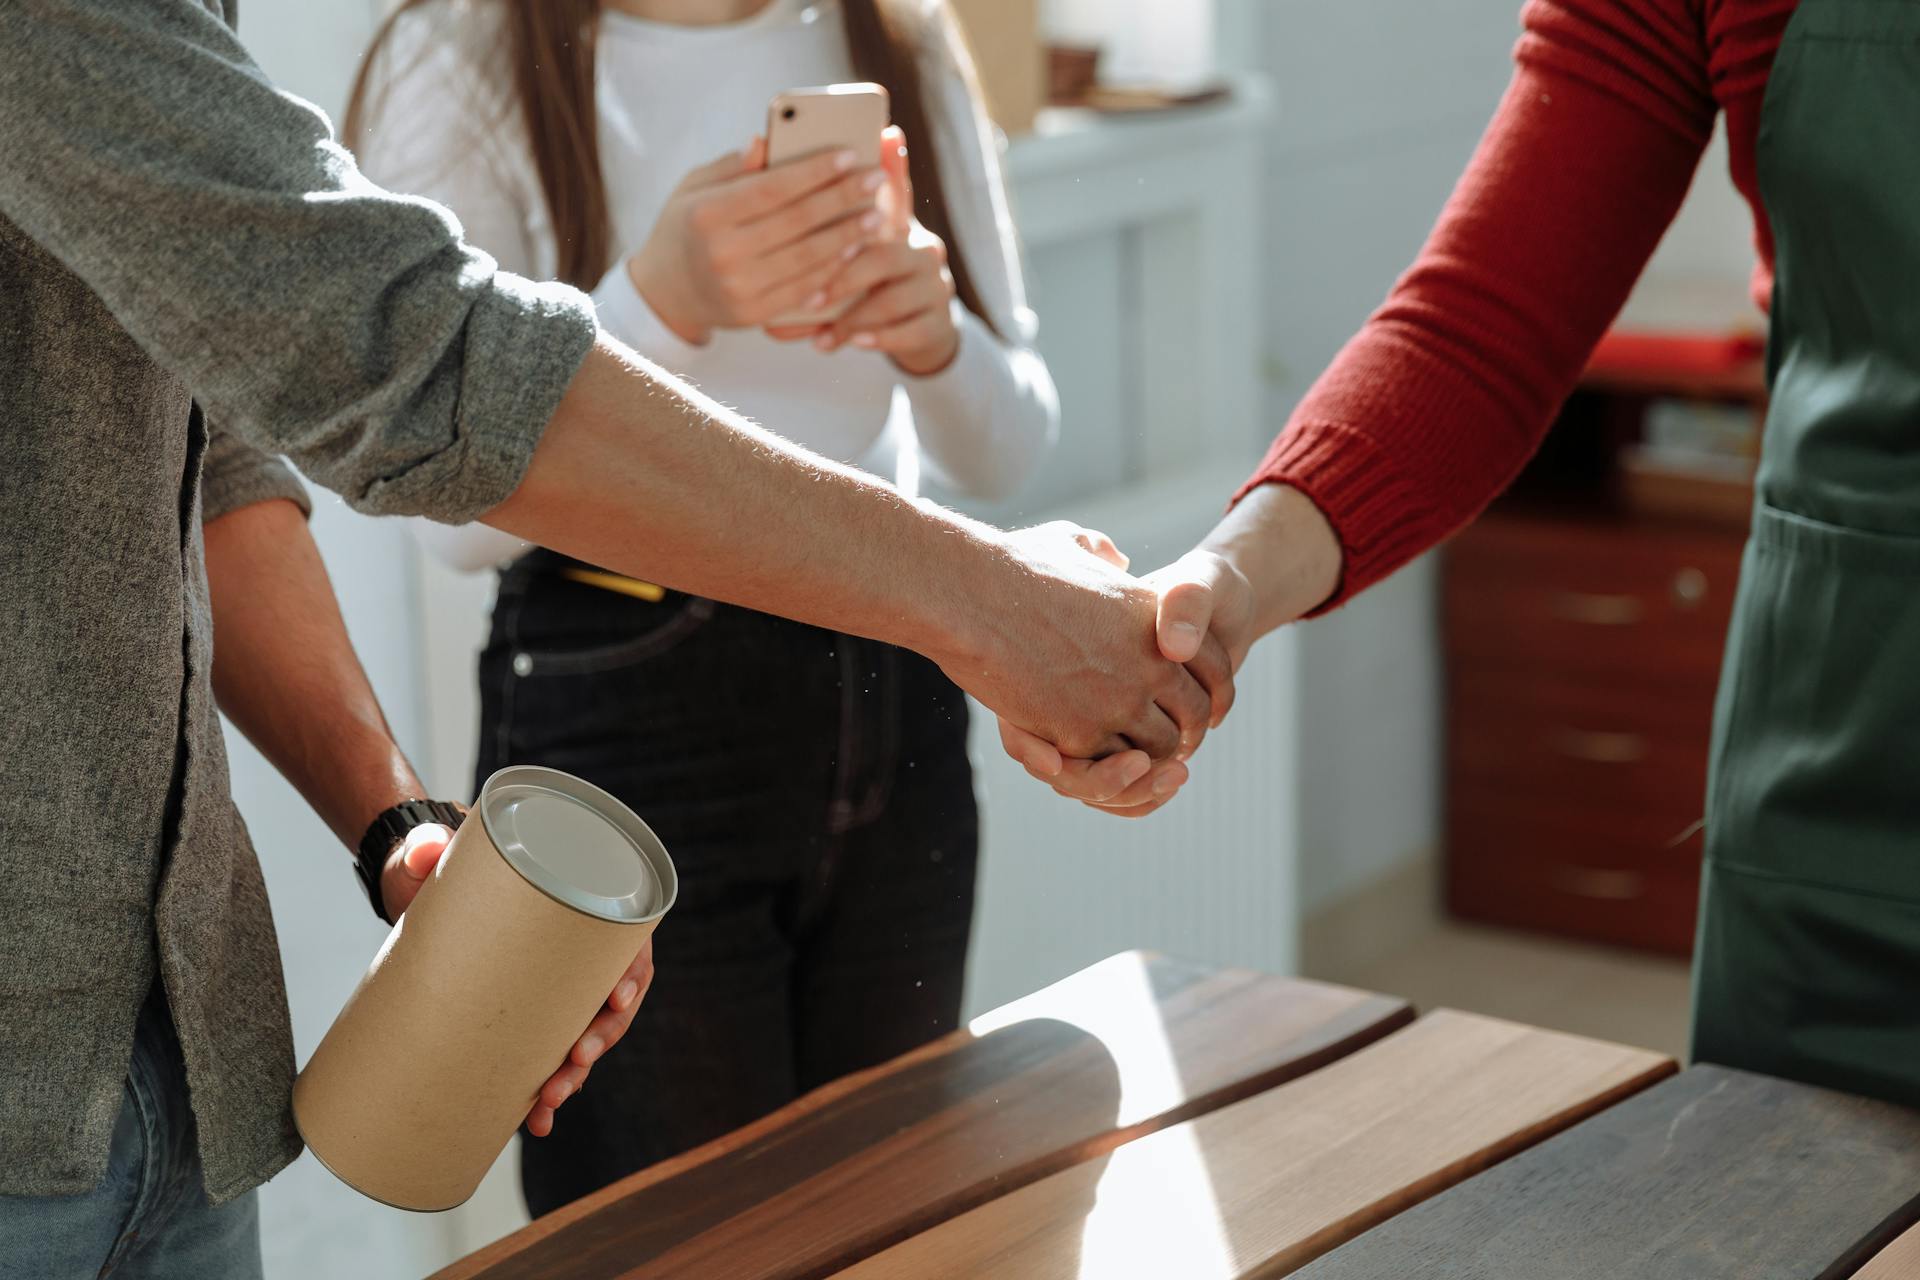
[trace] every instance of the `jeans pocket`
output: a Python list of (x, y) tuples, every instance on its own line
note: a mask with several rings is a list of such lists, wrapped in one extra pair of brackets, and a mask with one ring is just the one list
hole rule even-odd
[[(520, 641), (514, 645), (511, 662), (514, 675), (524, 677), (596, 675), (633, 666), (672, 651), (691, 637), (716, 615), (716, 602), (700, 597), (677, 596), (662, 604), (643, 606), (648, 612), (641, 617), (646, 625), (611, 642), (562, 645), (536, 625), (531, 627), (525, 614), (520, 618)], [(624, 601), (609, 601), (610, 619), (632, 616)]]

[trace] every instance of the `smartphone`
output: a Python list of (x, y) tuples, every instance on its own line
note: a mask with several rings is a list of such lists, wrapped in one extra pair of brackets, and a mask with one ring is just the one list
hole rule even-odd
[[(770, 167), (828, 150), (852, 150), (860, 168), (877, 166), (881, 160), (881, 135), (890, 121), (890, 99), (885, 87), (868, 81), (789, 90), (775, 96), (769, 105), (767, 128), (767, 162)], [(833, 322), (855, 302), (852, 298), (825, 312), (787, 314), (770, 321), (772, 327), (815, 327)]]

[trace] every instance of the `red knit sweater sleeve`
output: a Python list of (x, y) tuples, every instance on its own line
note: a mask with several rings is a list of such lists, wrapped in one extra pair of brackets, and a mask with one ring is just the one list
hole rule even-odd
[(1345, 548), (1342, 585), (1329, 607), (1365, 588), (1460, 529), (1507, 485), (1534, 451), (1684, 198), (1715, 118), (1700, 0), (1528, 0), (1515, 79), (1422, 253), (1382, 306), (1309, 392), (1247, 486), (1280, 481), (1304, 491), (1326, 514)]

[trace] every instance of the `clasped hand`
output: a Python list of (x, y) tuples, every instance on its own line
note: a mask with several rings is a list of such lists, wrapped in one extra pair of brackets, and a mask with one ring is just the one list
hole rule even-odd
[[(998, 721), (1003, 748), (1031, 774), (1063, 796), (1122, 817), (1142, 818), (1170, 801), (1189, 777), (1187, 764), (1208, 729), (1220, 725), (1235, 701), (1234, 679), (1252, 642), (1252, 592), (1245, 578), (1224, 557), (1198, 548), (1166, 567), (1129, 582), (1151, 597), (1153, 608), (1140, 645), (1186, 679), (1160, 674), (1153, 705), (1177, 732), (1177, 748), (1166, 752), (1167, 733), (1152, 717), (1143, 717), (1123, 733), (1107, 735), (1090, 750), (1083, 739), (1077, 742), (1001, 715)], [(1105, 535), (1064, 523), (1028, 531), (1027, 536), (1057, 539), (1065, 537), (1112, 568), (1123, 579), (1129, 560)], [(1196, 702), (1194, 689), (1205, 691), (1206, 703)]]

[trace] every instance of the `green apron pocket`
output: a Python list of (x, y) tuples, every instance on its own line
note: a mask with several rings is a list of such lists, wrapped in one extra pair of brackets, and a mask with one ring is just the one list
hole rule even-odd
[(1722, 867), (1754, 875), (1920, 903), (1920, 539), (1834, 526), (1760, 504), (1746, 555), (1714, 730), (1714, 762), (1708, 800), (1707, 858)]

